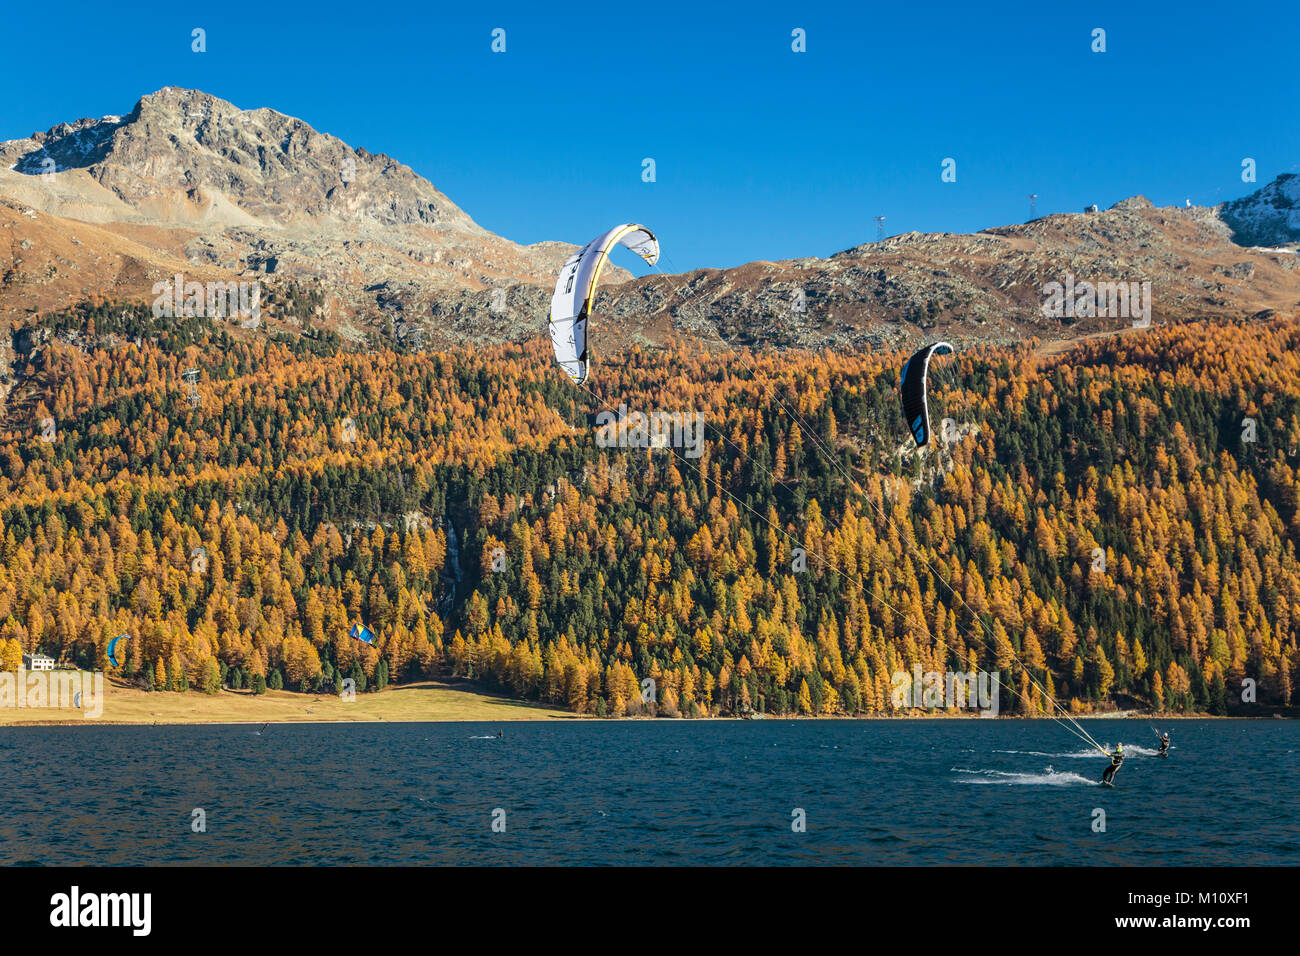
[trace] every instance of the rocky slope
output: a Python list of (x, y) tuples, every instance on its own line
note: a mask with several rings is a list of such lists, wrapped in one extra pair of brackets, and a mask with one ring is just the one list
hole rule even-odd
[(1300, 244), (1300, 175), (1281, 174), (1277, 179), (1251, 195), (1216, 207), (1216, 212), (1232, 231), (1234, 240), (1241, 245), (1275, 247)]
[[(243, 110), (202, 92), (168, 88), (142, 98), (130, 114), (61, 124), (29, 138), (0, 143), (0, 195), (19, 219), (41, 214), (44, 227), (71, 234), (87, 223), (97, 225), (95, 255), (137, 259), (140, 282), (111, 270), (101, 274), (96, 259), (65, 255), (53, 273), (40, 236), (13, 232), (20, 248), (0, 269), (36, 277), (47, 288), (73, 296), (84, 290), (86, 276), (102, 275), (100, 293), (132, 296), (183, 261), (188, 276), (196, 270), (232, 276), (275, 276), (327, 285), (345, 311), (360, 313), (406, 294), (427, 298), (447, 291), (526, 281), (556, 270), (573, 247), (558, 242), (521, 246), (483, 229), (430, 183), (390, 157), (355, 148), (271, 109)], [(28, 289), (0, 288), (0, 309), (25, 309)]]
[[(1229, 230), (1209, 208), (1157, 207), (1138, 196), (1100, 212), (1052, 215), (1024, 224), (968, 234), (906, 234), (847, 250), (831, 257), (750, 263), (740, 267), (643, 278), (604, 290), (597, 301), (604, 332), (616, 341), (658, 342), (674, 332), (693, 336), (705, 344), (733, 342), (814, 348), (830, 345), (904, 345), (941, 335), (960, 342), (1009, 341), (1030, 336), (1053, 340), (1127, 327), (1137, 316), (1048, 317), (1042, 311), (1047, 283), (1150, 282), (1150, 320), (1154, 324), (1204, 316), (1248, 316), (1271, 310), (1300, 310), (1300, 263), (1291, 251), (1242, 248), (1231, 240)], [(492, 314), (482, 293), (446, 295), (433, 305), (431, 319), (463, 336), (510, 337), (528, 334), (549, 306), (549, 290), (520, 286), (509, 291), (507, 314)]]
[[(21, 324), (29, 315), (96, 297), (147, 300), (153, 284), (182, 271), (187, 280), (236, 279), (309, 284), (325, 294), (319, 318), (357, 342), (371, 329), (411, 346), (514, 339), (537, 335), (547, 313), (553, 276), (573, 247), (559, 242), (522, 246), (484, 230), (430, 183), (391, 158), (355, 148), (271, 109), (243, 110), (202, 92), (168, 88), (144, 97), (129, 114), (67, 124), (0, 145), (0, 319)], [(1286, 174), (1251, 196), (1216, 208), (1156, 208), (1139, 196), (1098, 212), (1056, 215), (972, 234), (904, 234), (833, 255), (637, 279), (613, 267), (603, 277), (594, 332), (605, 348), (628, 342), (655, 344), (679, 334), (712, 346), (727, 341), (793, 346), (906, 344), (939, 334), (960, 341), (1005, 341), (1032, 335), (1056, 340), (1126, 327), (1132, 316), (1043, 314), (1048, 283), (1151, 282), (1150, 319), (1154, 324), (1205, 315), (1241, 316), (1300, 308), (1300, 273), (1294, 248), (1300, 178)]]

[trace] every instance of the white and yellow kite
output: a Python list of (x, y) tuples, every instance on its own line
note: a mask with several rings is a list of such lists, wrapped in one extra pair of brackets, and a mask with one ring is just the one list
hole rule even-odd
[(657, 261), (660, 253), (659, 242), (652, 232), (640, 224), (623, 224), (594, 239), (567, 260), (560, 272), (553, 297), (549, 321), (550, 332), (557, 362), (575, 384), (582, 385), (588, 377), (589, 361), (587, 326), (596, 284), (611, 249), (617, 244), (622, 244), (640, 256), (652, 267)]

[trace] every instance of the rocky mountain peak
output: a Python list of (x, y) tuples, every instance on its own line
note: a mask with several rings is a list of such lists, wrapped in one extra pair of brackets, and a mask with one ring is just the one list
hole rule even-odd
[[(429, 299), (449, 289), (475, 289), (553, 276), (572, 247), (556, 242), (523, 247), (485, 230), (426, 179), (385, 154), (354, 147), (293, 117), (269, 108), (245, 109), (203, 91), (167, 87), (142, 97), (128, 114), (62, 123), (27, 138), (0, 143), (0, 194), (28, 208), (67, 220), (104, 225), (164, 254), (138, 271), (141, 283), (161, 273), (161, 261), (178, 255), (195, 266), (237, 273), (265, 272), (326, 285), (348, 313), (423, 311)], [(381, 284), (404, 292), (379, 301), (364, 291)], [(72, 261), (52, 266), (61, 275), (75, 271)], [(114, 251), (139, 260), (143, 249)]]
[(244, 110), (204, 92), (168, 87), (141, 98), (129, 115), (59, 125), (23, 144), (8, 144), (14, 171), (29, 175), (81, 170), (146, 221), (170, 225), (213, 223), (248, 225), (248, 218), (279, 228), (297, 223), (361, 223), (440, 226), (475, 231), (472, 220), (426, 180), (385, 155), (354, 149), (335, 137), (318, 132), (303, 121), (269, 109)]
[(1300, 175), (1284, 173), (1251, 195), (1217, 206), (1218, 215), (1232, 230), (1234, 242), (1247, 246), (1283, 246), (1300, 242)]
[(1109, 208), (1112, 210), (1147, 210), (1156, 208), (1153, 202), (1146, 197), (1137, 195), (1118, 201)]

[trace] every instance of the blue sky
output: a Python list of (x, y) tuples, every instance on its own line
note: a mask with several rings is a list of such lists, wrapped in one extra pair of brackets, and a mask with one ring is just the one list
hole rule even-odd
[[(464, 3), (136, 3), (130, 9), (73, 1), (54, 5), (8, 4), (0, 32), (0, 140), (80, 117), (127, 112), (141, 95), (167, 85), (199, 88), (246, 108), (269, 106), (355, 145), (393, 156), (428, 178), (483, 226), (517, 241), (585, 241), (617, 221), (641, 221), (658, 231), (672, 270), (835, 252), (875, 238), (874, 216), (885, 215), (887, 231), (970, 231), (1027, 219), (1029, 192), (1038, 193), (1038, 212), (1075, 211), (1142, 192), (1158, 204), (1211, 203), (1246, 194), (1284, 171), (1300, 171), (1299, 13), (1293, 4), (1172, 4), (1066, 3), (1052, 5), (926, 4)], [(1258, 185), (1240, 180), (1245, 156), (1258, 161)], [(192, 28), (207, 30), (207, 53), (190, 52)], [(491, 30), (506, 29), (506, 53), (491, 52)], [(941, 162), (956, 159), (957, 182), (941, 183)], [(1091, 52), (1092, 30), (1106, 29), (1106, 53)], [(806, 30), (807, 53), (790, 50), (794, 28)], [(657, 182), (641, 181), (645, 157), (655, 159)]]

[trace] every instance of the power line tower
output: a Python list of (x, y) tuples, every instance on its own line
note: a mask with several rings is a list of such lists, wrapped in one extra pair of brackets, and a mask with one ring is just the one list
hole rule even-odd
[(200, 374), (198, 368), (192, 368), (186, 370), (181, 373), (181, 377), (188, 387), (188, 398), (192, 407), (198, 407), (201, 400), (196, 384), (198, 378)]
[(1030, 206), (1030, 219), (1036, 219), (1037, 217), (1036, 201), (1038, 197), (1036, 193), (1032, 193), (1028, 195)]
[(885, 236), (884, 229), (885, 216), (876, 216), (875, 221), (877, 226), (876, 241), (878, 242), (883, 241)]

